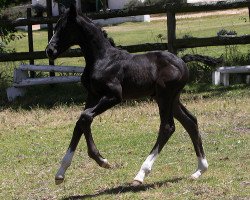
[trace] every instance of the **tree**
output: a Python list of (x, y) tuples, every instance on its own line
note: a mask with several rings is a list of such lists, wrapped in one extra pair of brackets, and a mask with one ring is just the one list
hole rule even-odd
[[(0, 53), (12, 52), (15, 50), (13, 49), (8, 49), (7, 46), (10, 42), (16, 40), (16, 39), (20, 39), (25, 36), (22, 34), (16, 34), (16, 32), (15, 28), (6, 24), (5, 26), (1, 26), (0, 29)], [(8, 20), (8, 16), (2, 13), (1, 11), (10, 4), (10, 1), (6, 0), (1, 0), (0, 5), (0, 20)], [(11, 1), (12, 3), (14, 2), (12, 1)]]

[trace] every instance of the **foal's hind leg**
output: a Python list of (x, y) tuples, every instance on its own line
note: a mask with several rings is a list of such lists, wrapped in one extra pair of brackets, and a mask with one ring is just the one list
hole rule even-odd
[(198, 159), (198, 167), (195, 173), (193, 173), (191, 177), (194, 179), (196, 179), (200, 176), (208, 169), (208, 165), (203, 148), (201, 137), (198, 128), (198, 126), (196, 117), (191, 114), (179, 101), (179, 98), (177, 98), (175, 103), (174, 104), (174, 116), (183, 126), (186, 130), (190, 136)]
[(140, 170), (134, 179), (133, 185), (136, 186), (140, 184), (144, 181), (144, 179), (150, 172), (152, 168), (152, 166), (158, 155), (168, 140), (172, 135), (175, 130), (175, 127), (173, 117), (173, 104), (174, 96), (175, 98), (177, 92), (176, 91), (171, 89), (171, 85), (169, 88), (159, 89), (158, 87), (156, 100), (158, 104), (160, 116), (160, 126), (157, 140), (153, 148), (150, 153), (150, 154), (144, 162), (141, 167)]

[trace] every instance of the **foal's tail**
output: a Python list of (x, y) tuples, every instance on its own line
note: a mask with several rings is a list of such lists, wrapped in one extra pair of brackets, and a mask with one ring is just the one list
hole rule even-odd
[(222, 57), (218, 58), (213, 58), (209, 56), (205, 56), (196, 54), (192, 55), (191, 54), (187, 54), (182, 57), (181, 57), (184, 62), (187, 63), (192, 61), (196, 61), (201, 62), (207, 65), (214, 66), (216, 66), (222, 63), (223, 61)]

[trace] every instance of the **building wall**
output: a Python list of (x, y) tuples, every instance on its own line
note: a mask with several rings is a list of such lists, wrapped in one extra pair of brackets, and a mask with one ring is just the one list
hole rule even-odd
[[(109, 9), (120, 9), (125, 8), (123, 7), (131, 1), (132, 0), (108, 0)], [(139, 0), (142, 2), (144, 2), (144, 0)]]

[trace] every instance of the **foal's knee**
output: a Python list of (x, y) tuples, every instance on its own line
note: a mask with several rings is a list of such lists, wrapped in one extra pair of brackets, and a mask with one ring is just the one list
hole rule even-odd
[(93, 118), (90, 114), (89, 116), (86, 112), (83, 112), (80, 117), (76, 123), (76, 127), (82, 132), (84, 132), (88, 130), (89, 130), (91, 124), (93, 120)]
[(175, 132), (175, 124), (173, 123), (169, 124), (165, 124), (160, 126), (160, 132), (167, 133), (167, 134), (171, 134)]
[(175, 132), (175, 124), (173, 123), (170, 128), (170, 132), (171, 134)]

